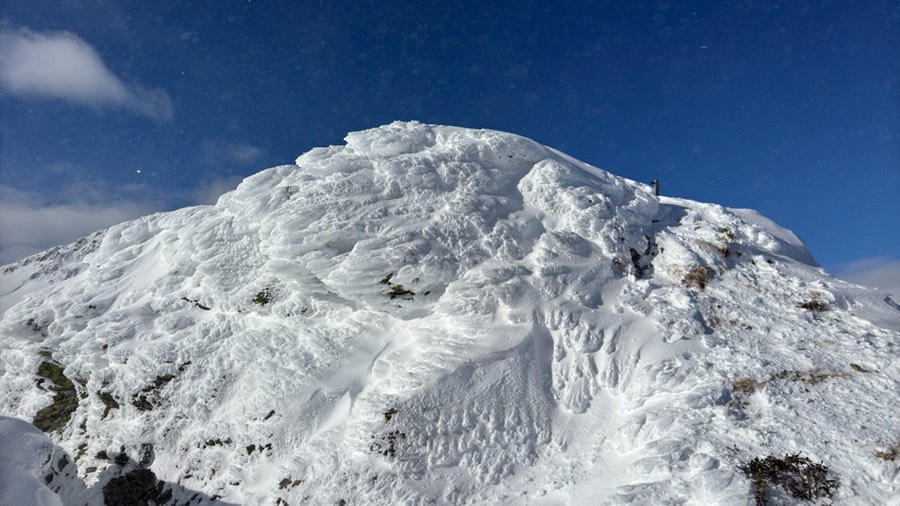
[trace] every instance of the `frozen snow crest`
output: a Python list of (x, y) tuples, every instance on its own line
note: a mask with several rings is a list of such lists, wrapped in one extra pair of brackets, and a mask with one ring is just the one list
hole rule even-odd
[(398, 122), (382, 127), (360, 132), (352, 132), (345, 137), (347, 149), (365, 155), (386, 158), (408, 153), (419, 152), (430, 147), (435, 144), (435, 135), (434, 128), (417, 122)]
[(646, 185), (618, 177), (523, 137), (495, 131), (399, 122), (347, 135), (345, 145), (312, 149), (292, 164), (261, 171), (211, 205), (136, 219), (1, 269), (0, 285), (0, 414), (12, 418), (0, 419), (0, 445), (19, 455), (5, 468), (27, 477), (65, 467), (71, 475), (53, 478), (48, 488), (29, 478), (17, 489), (46, 503), (114, 503), (135, 487), (152, 492), (154, 503), (171, 504), (793, 504), (805, 497), (821, 503), (888, 504), (898, 499), (900, 310), (884, 294), (829, 278), (794, 235), (754, 212), (654, 195)]

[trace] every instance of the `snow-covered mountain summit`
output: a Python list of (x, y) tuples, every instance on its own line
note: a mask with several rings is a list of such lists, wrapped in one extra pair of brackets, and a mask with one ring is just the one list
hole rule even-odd
[(813, 496), (860, 504), (886, 504), (899, 497), (900, 307), (886, 295), (833, 279), (816, 265), (798, 237), (754, 212), (653, 195), (648, 186), (613, 175), (522, 137), (498, 132), (399, 122), (346, 136), (346, 145), (312, 149), (293, 164), (261, 171), (211, 205), (137, 219), (3, 268), (0, 284), (0, 414), (33, 422), (52, 438), (43, 442), (14, 418), (0, 418), (0, 446), (22, 448), (6, 469), (37, 478), (25, 489), (44, 494), (44, 475), (66, 504), (101, 503), (143, 487), (157, 502), (265, 504), (497, 504), (751, 504), (757, 500), (792, 503), (791, 487), (753, 466), (793, 463), (818, 480)]

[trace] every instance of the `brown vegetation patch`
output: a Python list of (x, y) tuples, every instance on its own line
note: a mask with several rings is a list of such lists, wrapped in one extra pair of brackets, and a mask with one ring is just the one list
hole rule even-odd
[(709, 267), (703, 266), (699, 266), (688, 272), (682, 279), (682, 283), (685, 287), (697, 289), (701, 291), (705, 289), (708, 283), (715, 276), (715, 271)]
[(757, 458), (741, 468), (746, 473), (753, 479), (755, 488), (755, 497), (757, 506), (764, 506), (768, 504), (769, 491), (773, 488), (778, 488), (786, 492), (796, 499), (805, 500), (812, 500), (822, 498), (832, 498), (834, 492), (838, 486), (837, 481), (829, 477), (828, 468), (822, 462), (816, 463), (798, 453), (778, 458), (769, 455), (764, 459)]

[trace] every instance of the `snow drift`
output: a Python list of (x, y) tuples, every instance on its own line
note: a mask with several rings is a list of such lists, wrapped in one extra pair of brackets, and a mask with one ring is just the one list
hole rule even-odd
[[(34, 422), (59, 446), (53, 459), (34, 457), (33, 476), (50, 473), (63, 503), (111, 501), (109, 490), (146, 478), (157, 502), (204, 504), (331, 504), (507, 503), (572, 504), (744, 504), (797, 500), (786, 485), (751, 470), (750, 462), (799, 454), (820, 465), (827, 486), (812, 497), (879, 505), (897, 499), (900, 389), (900, 309), (888, 295), (829, 278), (795, 236), (752, 211), (655, 196), (647, 186), (608, 173), (527, 139), (506, 133), (399, 122), (346, 136), (346, 145), (312, 149), (292, 164), (259, 172), (211, 205), (137, 219), (3, 268), (0, 287), (0, 414)], [(59, 455), (67, 456), (77, 473), (58, 478)], [(19, 426), (5, 421), (1, 435)]]

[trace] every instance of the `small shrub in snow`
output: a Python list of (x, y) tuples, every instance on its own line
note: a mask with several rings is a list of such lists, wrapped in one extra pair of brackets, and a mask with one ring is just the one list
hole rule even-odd
[(815, 368), (807, 371), (792, 371), (784, 370), (775, 374), (772, 378), (783, 379), (790, 381), (801, 382), (811, 385), (816, 385), (830, 379), (843, 378), (849, 377), (847, 373), (826, 370)]
[(269, 289), (270, 288), (266, 288), (261, 291), (257, 293), (253, 300), (253, 304), (264, 305), (270, 303), (272, 299), (272, 295)]
[(199, 301), (187, 298), (188, 297), (181, 297), (181, 300), (188, 302), (192, 304), (196, 307), (203, 310), (209, 310), (212, 308), (211, 307), (201, 304)]
[(716, 272), (712, 269), (705, 266), (700, 266), (693, 269), (684, 276), (681, 283), (686, 287), (700, 290), (704, 290), (708, 283), (713, 277)]
[(725, 227), (718, 227), (717, 231), (719, 235), (719, 239), (725, 241), (729, 242), (733, 242), (737, 240), (736, 233), (732, 229)]
[(737, 379), (732, 382), (732, 399), (729, 403), (729, 407), (735, 410), (741, 410), (748, 406), (748, 398), (766, 385), (766, 381), (758, 381), (752, 378), (746, 377)]
[(400, 284), (391, 284), (391, 279), (395, 273), (390, 273), (378, 283), (388, 285), (390, 288), (388, 294), (392, 300), (398, 298), (405, 300), (413, 300), (413, 298), (416, 294), (412, 291), (405, 288)]
[(876, 457), (880, 458), (886, 461), (895, 461), (900, 460), (900, 442), (891, 446), (888, 450), (884, 451), (879, 451), (877, 450), (874, 452)]
[(807, 295), (807, 300), (804, 301), (797, 304), (798, 307), (802, 308), (814, 313), (820, 313), (828, 311), (831, 309), (828, 303), (824, 299), (825, 295), (819, 291), (809, 291)]
[(732, 382), (733, 389), (737, 392), (739, 392), (747, 395), (751, 395), (757, 391), (761, 387), (765, 385), (765, 382), (760, 382), (748, 377), (738, 379)]
[[(397, 430), (384, 433), (375, 441), (370, 446), (370, 450), (383, 456), (395, 457), (396, 455), (400, 440), (407, 438), (406, 433)], [(372, 438), (377, 438), (374, 434)]]
[(650, 236), (645, 236), (647, 243), (646, 247), (642, 253), (633, 248), (629, 250), (635, 276), (638, 280), (652, 277), (653, 273), (653, 268), (652, 261), (659, 252), (658, 246)]
[(755, 497), (757, 506), (764, 506), (768, 504), (768, 500), (771, 488), (778, 488), (789, 494), (796, 499), (811, 500), (822, 498), (831, 498), (838, 485), (836, 480), (829, 478), (827, 466), (822, 463), (815, 463), (798, 453), (792, 455), (788, 454), (781, 458), (769, 456), (764, 459), (756, 458), (741, 469), (753, 479), (755, 488)]
[(799, 307), (807, 310), (812, 312), (819, 313), (828, 311), (830, 308), (827, 303), (817, 299), (812, 299), (798, 304)]
[(414, 292), (405, 288), (402, 285), (398, 284), (392, 286), (390, 292), (389, 292), (391, 299), (400, 298), (407, 300), (413, 300)]
[(778, 372), (763, 380), (758, 380), (748, 377), (740, 378), (732, 381), (732, 399), (729, 404), (732, 409), (741, 410), (748, 406), (748, 398), (771, 383), (780, 380), (803, 383), (807, 385), (817, 385), (828, 380), (849, 377), (849, 373), (815, 368), (803, 371), (783, 370)]
[[(370, 451), (377, 453), (383, 456), (395, 457), (401, 440), (407, 437), (406, 433), (399, 430), (394, 430), (385, 433), (372, 435), (373, 442), (370, 445)], [(389, 424), (395, 419), (399, 412), (396, 408), (391, 408), (383, 413), (384, 423)]]

